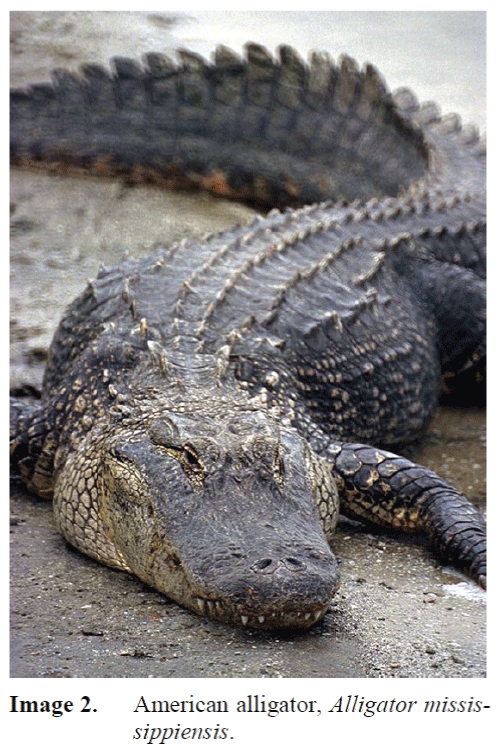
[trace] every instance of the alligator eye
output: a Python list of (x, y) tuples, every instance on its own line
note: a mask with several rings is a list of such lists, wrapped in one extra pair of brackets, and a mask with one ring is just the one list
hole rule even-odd
[(204, 467), (194, 449), (189, 444), (185, 444), (177, 453), (177, 457), (185, 473), (194, 486), (201, 486), (204, 478)]
[(266, 468), (272, 473), (277, 483), (282, 484), (284, 480), (284, 463), (280, 453), (280, 447), (277, 441), (261, 437), (256, 437), (253, 443), (252, 448), (255, 458)]
[(273, 471), (276, 478), (277, 482), (281, 484), (284, 482), (285, 474), (285, 465), (283, 459), (280, 454), (279, 447), (277, 446), (274, 457), (273, 467)]
[(197, 452), (191, 444), (186, 443), (182, 446), (164, 446), (160, 449), (176, 459), (185, 473), (192, 483), (198, 486), (202, 484), (203, 479), (205, 472), (205, 468), (199, 457)]
[(203, 472), (204, 468), (195, 451), (190, 444), (186, 443), (183, 447), (184, 455), (184, 459), (187, 464), (195, 472)]
[(165, 448), (166, 451), (177, 459), (185, 473), (192, 482), (198, 485), (202, 483), (204, 472), (204, 467), (198, 456), (196, 451), (188, 442), (181, 447), (170, 447)]

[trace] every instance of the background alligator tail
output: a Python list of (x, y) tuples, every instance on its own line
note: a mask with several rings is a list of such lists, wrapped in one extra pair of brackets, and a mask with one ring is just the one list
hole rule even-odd
[(457, 181), (458, 186), (481, 190), (481, 153), (483, 149), (475, 129), (461, 129), (460, 120), (453, 116), (443, 120), (433, 103), (420, 107), (410, 91), (403, 89), (392, 99), (375, 67), (368, 65), (361, 71), (350, 57), (342, 57), (337, 68), (326, 54), (313, 54), (309, 66), (290, 47), (281, 46), (276, 60), (262, 46), (248, 44), (246, 61), (222, 46), (217, 49), (211, 66), (193, 52), (179, 51), (180, 66), (158, 54), (146, 55), (144, 69), (134, 60), (114, 58), (112, 74), (96, 64), (83, 66), (80, 75), (55, 69), (52, 83), (11, 91), (11, 159), (14, 164), (41, 164), (65, 171), (71, 166), (100, 174), (122, 175), (132, 181), (154, 181), (168, 186), (197, 185), (221, 195), (255, 202), (267, 206), (301, 205), (312, 202), (398, 194), (416, 182), (423, 184)]

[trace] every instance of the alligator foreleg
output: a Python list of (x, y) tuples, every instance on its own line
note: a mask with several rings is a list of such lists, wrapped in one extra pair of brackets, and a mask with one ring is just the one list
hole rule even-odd
[(334, 471), (340, 498), (340, 509), (343, 514), (352, 518), (399, 530), (426, 534), (431, 540), (441, 559), (450, 562), (476, 580), (482, 587), (486, 588), (486, 541), (485, 524), (479, 512), (462, 493), (452, 487), (433, 472), (403, 457), (362, 444), (332, 443), (330, 449), (333, 454)]

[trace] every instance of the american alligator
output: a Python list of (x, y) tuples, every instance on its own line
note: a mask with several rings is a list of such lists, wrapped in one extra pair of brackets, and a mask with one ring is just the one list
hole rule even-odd
[(342, 514), (399, 531), (426, 533), (442, 560), (452, 563), (486, 586), (486, 541), (483, 520), (471, 502), (433, 472), (391, 451), (422, 434), (435, 410), (443, 379), (480, 378), (485, 355), (485, 166), (483, 145), (474, 129), (463, 129), (455, 115), (443, 119), (433, 104), (420, 106), (408, 89), (390, 95), (375, 68), (360, 68), (346, 56), (336, 66), (327, 56), (315, 54), (308, 65), (290, 48), (281, 46), (277, 60), (258, 45), (248, 45), (245, 60), (220, 47), (211, 64), (185, 51), (178, 66), (160, 55), (147, 55), (144, 66), (127, 59), (114, 59), (113, 74), (95, 65), (85, 66), (79, 75), (57, 70), (51, 83), (11, 92), (11, 153), (13, 163), (92, 170), (169, 184), (194, 183), (215, 192), (268, 205), (296, 205), (211, 236), (154, 250), (148, 257), (103, 269), (65, 313), (52, 343), (40, 402), (11, 399), (11, 454), (13, 471), (38, 495), (52, 497), (57, 525), (70, 544), (102, 563), (128, 571), (196, 613), (224, 621), (265, 628), (311, 626), (323, 616), (340, 582), (338, 563), (326, 540)]

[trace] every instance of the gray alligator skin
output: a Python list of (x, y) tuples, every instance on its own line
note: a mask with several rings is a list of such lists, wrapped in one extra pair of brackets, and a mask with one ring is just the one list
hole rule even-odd
[(113, 74), (91, 64), (78, 75), (56, 70), (52, 83), (11, 92), (11, 159), (14, 164), (122, 175), (128, 180), (151, 180), (172, 186), (189, 184), (266, 206), (289, 207), (201, 240), (154, 250), (148, 257), (102, 270), (67, 310), (54, 337), (40, 401), (11, 400), (11, 455), (13, 472), (35, 493), (52, 498), (58, 528), (76, 548), (105, 564), (129, 571), (192, 611), (223, 621), (266, 628), (310, 626), (323, 616), (339, 584), (338, 564), (325, 538), (336, 526), (338, 513), (401, 531), (426, 533), (442, 560), (450, 562), (486, 586), (486, 540), (483, 520), (468, 499), (429, 470), (391, 452), (422, 434), (434, 412), (443, 381), (452, 390), (483, 378), (485, 353), (485, 151), (476, 131), (462, 128), (457, 116), (442, 118), (434, 104), (420, 106), (407, 89), (390, 96), (377, 71), (344, 57), (336, 67), (326, 55), (314, 55), (307, 65), (290, 48), (282, 47), (276, 60), (258, 45), (248, 45), (245, 60), (220, 47), (211, 65), (184, 50), (178, 65), (158, 55), (147, 55), (144, 65), (116, 58)]

